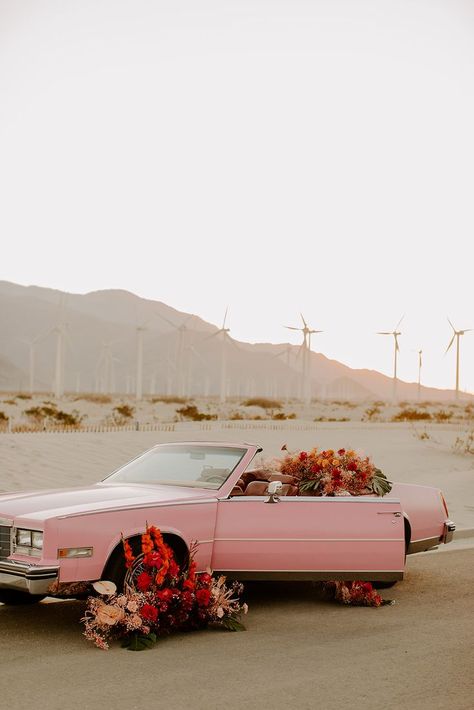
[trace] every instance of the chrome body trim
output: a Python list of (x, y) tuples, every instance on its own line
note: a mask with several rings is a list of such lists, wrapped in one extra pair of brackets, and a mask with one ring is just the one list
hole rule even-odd
[[(301, 496), (282, 496), (279, 502), (289, 502), (293, 503), (313, 502), (318, 504), (325, 503), (334, 503), (335, 501), (344, 503), (373, 504), (377, 505), (384, 504), (400, 504), (400, 499), (380, 497), (375, 498), (371, 497), (357, 496)], [(259, 501), (266, 502), (268, 498), (266, 494), (261, 496), (252, 496), (240, 495), (232, 497), (218, 498), (219, 502), (240, 502)]]
[(442, 538), (442, 542), (447, 544), (453, 540), (454, 534), (456, 527), (455, 523), (450, 520), (446, 520), (444, 524), (444, 529)]
[(57, 581), (59, 577), (59, 567), (34, 565), (29, 563), (10, 560), (0, 560), (0, 589), (6, 589), (16, 591), (29, 593), (35, 595), (46, 594), (48, 589), (52, 582)]
[(143, 504), (139, 504), (132, 506), (128, 505), (128, 506), (109, 508), (105, 508), (91, 511), (86, 511), (61, 515), (56, 519), (64, 519), (107, 513), (122, 512), (132, 510), (138, 510), (151, 508), (176, 506), (197, 505), (213, 503), (217, 503), (217, 498), (210, 498), (208, 499), (200, 499), (188, 501), (179, 501), (159, 502)]
[(410, 542), (407, 551), (407, 555), (416, 553), (426, 551), (435, 547), (440, 544), (440, 539), (437, 535), (436, 537), (414, 540)]
[(404, 538), (326, 538), (328, 537), (320, 538), (279, 538), (275, 537), (269, 538), (252, 538), (237, 537), (233, 538), (215, 538), (214, 542), (292, 542), (361, 542), (404, 542)]
[(13, 519), (0, 517), (0, 526), (14, 527), (13, 526)]
[(404, 570), (377, 571), (365, 570), (327, 570), (323, 571), (301, 570), (274, 570), (270, 571), (248, 570), (238, 570), (221, 569), (212, 571), (217, 574), (225, 574), (229, 579), (243, 581), (325, 581), (329, 580), (348, 581), (398, 581), (404, 578)]

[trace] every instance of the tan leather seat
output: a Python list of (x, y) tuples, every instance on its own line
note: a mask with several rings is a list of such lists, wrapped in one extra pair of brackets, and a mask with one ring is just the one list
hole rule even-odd
[(294, 485), (296, 483), (296, 479), (293, 476), (279, 473), (272, 473), (269, 478), (270, 481), (280, 481), (284, 484), (290, 484)]
[(235, 496), (239, 496), (244, 495), (244, 491), (242, 487), (238, 485), (237, 485), (232, 488), (230, 495), (231, 497)]
[(245, 490), (244, 495), (249, 496), (262, 496), (267, 495), (268, 491), (268, 482), (264, 481), (251, 481), (247, 486)]
[(294, 496), (298, 495), (298, 487), (295, 485), (287, 484), (283, 484), (282, 489), (280, 493), (281, 496)]

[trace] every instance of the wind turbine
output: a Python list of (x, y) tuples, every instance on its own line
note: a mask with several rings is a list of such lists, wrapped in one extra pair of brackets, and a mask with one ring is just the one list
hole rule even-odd
[(309, 404), (311, 400), (311, 335), (314, 334), (321, 333), (324, 331), (311, 329), (306, 322), (302, 314), (300, 313), (301, 318), (303, 323), (303, 327), (285, 326), (288, 329), (299, 331), (303, 333), (303, 342), (300, 348), (303, 357), (302, 378), (302, 393), (304, 404)]
[(212, 334), (203, 339), (208, 340), (215, 337), (221, 337), (221, 358), (219, 398), (220, 403), (225, 403), (227, 394), (227, 343), (230, 342), (236, 349), (237, 347), (228, 334), (231, 330), (226, 327), (226, 323), (228, 311), (228, 305), (225, 312), (225, 313), (222, 327)]
[(390, 335), (394, 337), (394, 364), (393, 387), (393, 392), (392, 396), (393, 402), (397, 402), (397, 358), (399, 350), (398, 337), (402, 333), (398, 329), (404, 317), (404, 314), (400, 319), (395, 328), (394, 331), (388, 332), (377, 332), (377, 334), (386, 335)]
[(292, 349), (292, 347), (289, 343), (285, 348), (285, 349), (276, 354), (271, 357), (274, 358), (279, 358), (285, 356), (286, 361), (286, 365), (288, 370), (286, 382), (286, 388), (285, 401), (288, 403), (290, 396), (291, 383), (290, 376), (291, 372), (292, 374), (292, 369), (290, 364)]
[(417, 395), (418, 401), (420, 400), (421, 380), (422, 359), (422, 352), (421, 348), (418, 352), (418, 386)]
[(144, 332), (147, 330), (146, 323), (145, 323), (136, 327), (136, 377), (135, 397), (137, 401), (141, 401), (143, 394), (143, 344)]
[(28, 346), (29, 352), (29, 393), (34, 394), (35, 369), (36, 359), (36, 346), (49, 335), (51, 331), (41, 334), (33, 338), (29, 339), (20, 339), (20, 343), (21, 342)]
[(459, 397), (459, 374), (460, 366), (459, 368), (460, 360), (460, 337), (466, 333), (472, 331), (473, 329), (456, 330), (454, 326), (448, 316), (448, 321), (451, 326), (453, 330), (453, 335), (446, 349), (445, 354), (447, 353), (453, 344), (453, 343), (456, 338), (456, 378), (455, 399), (457, 400)]
[(186, 335), (189, 329), (187, 324), (194, 318), (194, 313), (188, 316), (178, 325), (170, 320), (162, 314), (155, 310), (155, 314), (177, 331), (178, 337), (176, 359), (177, 367), (176, 365), (177, 390), (176, 394), (181, 397), (187, 394), (186, 378), (185, 351), (189, 354), (190, 349), (185, 347)]

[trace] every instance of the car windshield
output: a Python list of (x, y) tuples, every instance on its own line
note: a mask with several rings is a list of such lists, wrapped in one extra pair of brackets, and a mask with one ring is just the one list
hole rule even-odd
[(156, 447), (122, 467), (105, 480), (109, 483), (133, 483), (154, 484), (204, 488), (217, 490), (221, 487), (241, 460), (246, 452), (247, 448), (185, 444), (187, 445), (164, 445)]

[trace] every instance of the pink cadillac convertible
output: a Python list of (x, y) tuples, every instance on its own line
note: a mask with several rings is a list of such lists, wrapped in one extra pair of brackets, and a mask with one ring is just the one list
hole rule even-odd
[(53, 593), (61, 597), (77, 583), (106, 579), (122, 584), (124, 569), (121, 534), (136, 547), (147, 522), (159, 527), (179, 558), (184, 559), (193, 540), (199, 543), (196, 559), (198, 570), (211, 569), (236, 579), (361, 580), (392, 582), (403, 578), (406, 554), (426, 550), (451, 540), (456, 526), (449, 520), (446, 504), (438, 488), (396, 483), (387, 496), (358, 496), (320, 497), (296, 495), (297, 489), (287, 477), (277, 473), (266, 477), (250, 467), (261, 447), (251, 444), (184, 442), (156, 446), (110, 475), (103, 481), (89, 487), (0, 495), (0, 601), (7, 603), (28, 603)]

